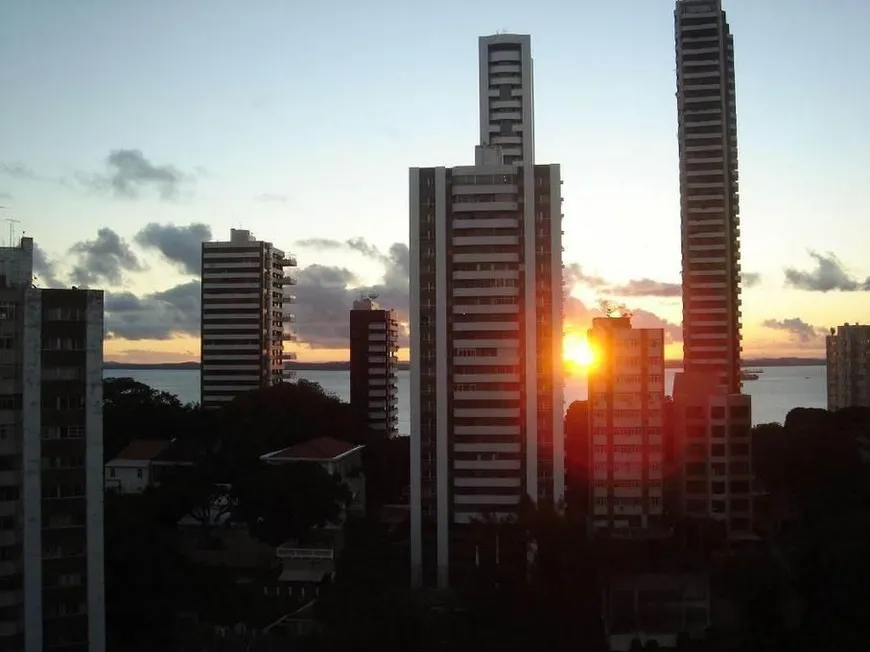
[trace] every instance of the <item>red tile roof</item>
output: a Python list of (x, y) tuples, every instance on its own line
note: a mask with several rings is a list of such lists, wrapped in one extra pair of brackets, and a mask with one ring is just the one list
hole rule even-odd
[(114, 460), (140, 461), (150, 461), (155, 459), (169, 447), (171, 442), (160, 440), (134, 440), (117, 455), (115, 456)]
[(313, 460), (326, 461), (335, 459), (360, 447), (329, 437), (319, 437), (269, 454), (265, 457), (274, 460)]

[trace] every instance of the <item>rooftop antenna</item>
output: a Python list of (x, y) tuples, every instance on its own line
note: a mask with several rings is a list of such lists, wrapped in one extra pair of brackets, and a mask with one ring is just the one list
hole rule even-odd
[(12, 218), (7, 218), (2, 221), (8, 222), (9, 228), (9, 235), (8, 246), (14, 246), (14, 232), (15, 226), (13, 225), (20, 223), (20, 221)]

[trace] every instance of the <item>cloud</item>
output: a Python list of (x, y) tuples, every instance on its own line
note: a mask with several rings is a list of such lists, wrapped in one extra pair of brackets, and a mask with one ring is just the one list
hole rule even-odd
[[(599, 308), (589, 308), (581, 301), (575, 297), (569, 295), (564, 302), (564, 318), (566, 330), (583, 332), (591, 327), (593, 318), (606, 316)], [(682, 341), (682, 329), (680, 325), (666, 320), (648, 311), (642, 310), (631, 310), (632, 316), (632, 326), (636, 328), (660, 328), (664, 330), (666, 343), (674, 343)]]
[(10, 193), (6, 192), (0, 191), (0, 199), (7, 200), (12, 199), (12, 195)]
[(814, 326), (796, 317), (780, 320), (768, 319), (763, 322), (762, 326), (770, 329), (783, 331), (789, 334), (789, 336), (803, 343), (808, 343), (819, 339), (826, 333), (825, 329)]
[[(314, 348), (344, 348), (348, 347), (349, 327), (349, 311), (352, 307), (353, 301), (362, 295), (375, 294), (382, 307), (396, 310), (399, 323), (409, 322), (409, 247), (403, 243), (394, 243), (385, 253), (362, 238), (354, 238), (343, 241), (317, 238), (296, 242), (297, 246), (314, 249), (350, 250), (358, 252), (380, 264), (384, 270), (380, 283), (370, 286), (358, 285), (355, 275), (345, 268), (319, 265), (312, 265), (298, 270), (298, 285), (293, 289), (298, 299), (294, 311), (297, 316), (297, 331), (300, 341)], [(408, 334), (406, 329), (400, 329), (400, 346), (408, 347)]]
[(74, 244), (69, 251), (78, 258), (69, 276), (73, 284), (88, 287), (102, 282), (112, 285), (122, 284), (124, 272), (141, 272), (146, 268), (130, 247), (118, 234), (108, 227), (100, 228), (95, 239)]
[(747, 288), (751, 288), (759, 285), (762, 279), (760, 273), (747, 272), (742, 273), (742, 281), (743, 287)]
[(819, 292), (840, 291), (849, 292), (870, 290), (870, 277), (862, 281), (850, 275), (836, 256), (832, 252), (825, 255), (809, 250), (809, 254), (815, 261), (816, 265), (815, 269), (809, 272), (789, 268), (785, 269), (786, 284), (799, 289)]
[(13, 163), (0, 163), (0, 174), (18, 180), (39, 180), (42, 178), (28, 167), (19, 162)]
[(270, 193), (262, 193), (256, 196), (255, 199), (256, 201), (266, 203), (287, 203), (289, 199), (286, 195), (274, 193)]
[(132, 199), (138, 198), (144, 190), (156, 190), (162, 200), (167, 201), (177, 199), (182, 185), (192, 179), (192, 175), (187, 175), (170, 164), (157, 165), (148, 160), (139, 149), (118, 149), (110, 152), (106, 159), (107, 172), (102, 175), (80, 175), (80, 180), (86, 184), (99, 190), (108, 190), (117, 197)]
[(164, 258), (177, 266), (186, 273), (198, 275), (201, 271), (201, 243), (212, 239), (212, 232), (211, 227), (203, 223), (195, 223), (185, 226), (177, 226), (173, 224), (167, 224), (149, 223), (135, 235), (134, 239), (137, 244), (144, 248), (157, 250)]
[(563, 273), (563, 280), (570, 289), (578, 285), (584, 285), (595, 288), (607, 285), (603, 278), (596, 276), (588, 275), (584, 273), (581, 266), (575, 262), (564, 266)]
[(63, 288), (67, 286), (58, 278), (54, 261), (50, 260), (44, 250), (34, 243), (33, 254), (33, 270), (35, 278), (35, 283), (38, 287), (57, 288)]
[(199, 336), (200, 326), (201, 287), (199, 280), (193, 280), (175, 286), (163, 291), (157, 292), (140, 297), (130, 292), (108, 292), (105, 301), (105, 320), (107, 336), (113, 338), (121, 338), (129, 340), (166, 340), (182, 335)]
[(646, 278), (635, 280), (631, 280), (627, 283), (623, 285), (607, 286), (606, 293), (619, 297), (677, 297), (681, 296), (681, 284), (661, 282)]

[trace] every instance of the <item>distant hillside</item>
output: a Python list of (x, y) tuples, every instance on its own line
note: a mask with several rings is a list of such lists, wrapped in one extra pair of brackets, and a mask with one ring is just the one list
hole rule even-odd
[[(826, 362), (824, 359), (809, 358), (757, 358), (743, 360), (743, 368), (764, 367), (817, 366), (825, 366)], [(197, 362), (165, 363), (155, 363), (137, 364), (112, 361), (104, 361), (104, 369), (179, 370), (198, 370), (201, 365)], [(344, 361), (315, 363), (311, 362), (295, 362), (287, 363), (287, 368), (295, 370), (304, 370), (340, 371), (349, 370), (349, 362)], [(682, 360), (667, 360), (665, 364), (667, 368), (682, 368)], [(399, 370), (405, 370), (409, 368), (409, 362), (399, 362)]]

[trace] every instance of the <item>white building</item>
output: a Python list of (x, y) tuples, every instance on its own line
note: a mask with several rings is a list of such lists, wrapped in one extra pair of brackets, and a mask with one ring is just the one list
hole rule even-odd
[(736, 101), (733, 39), (720, 0), (679, 0), (676, 4), (675, 18), (682, 239), (683, 355), (685, 372), (717, 373), (721, 387), (728, 393), (737, 395), (741, 390), (741, 310), (740, 290), (741, 284)]
[(534, 163), (534, 105), (533, 64), (529, 35), (498, 34), (479, 38), (479, 66), (480, 144), (485, 145), (496, 145), (502, 148), (505, 164), (511, 165), (525, 162)]
[(590, 456), (592, 475), (592, 526), (596, 529), (607, 529), (612, 535), (630, 537), (645, 536), (662, 531), (664, 460), (663, 455), (664, 385), (664, 329), (632, 329), (630, 317), (595, 318), (588, 334), (590, 345), (595, 352), (596, 362), (588, 375), (588, 394), (590, 405)]
[(828, 410), (834, 410), (855, 406), (870, 407), (870, 326), (857, 324), (851, 325), (846, 324), (831, 330), (831, 334), (826, 337), (827, 382), (827, 394)]
[[(533, 152), (532, 72), (528, 36), (500, 35), (480, 40), (481, 90), (481, 145), (477, 147), (474, 166), (418, 168), (410, 169), (411, 375), (411, 546), (413, 583), (447, 587), (454, 578), (467, 577), (477, 554), (462, 527), (485, 515), (512, 519), (523, 496), (559, 505), (564, 495), (563, 389), (561, 364), (562, 310), (561, 178), (559, 165), (534, 165)], [(502, 123), (521, 136), (519, 143), (503, 140)], [(501, 102), (511, 103), (512, 116), (501, 115)]]
[(23, 237), (18, 247), (0, 247), (0, 650), (14, 652), (60, 649), (105, 650), (103, 518), (103, 462), (102, 385), (104, 292), (84, 289), (42, 289), (33, 287), (33, 239)]
[(230, 401), (238, 394), (279, 383), (285, 378), (283, 362), (296, 356), (284, 350), (284, 343), (296, 340), (291, 325), (294, 320), (289, 308), (296, 298), (285, 291), (283, 287), (296, 284), (295, 276), (284, 273), (284, 268), (296, 266), (295, 258), (275, 248), (272, 243), (256, 240), (249, 231), (232, 229), (229, 241), (202, 243), (201, 362), (201, 402), (204, 407), (218, 407)]

